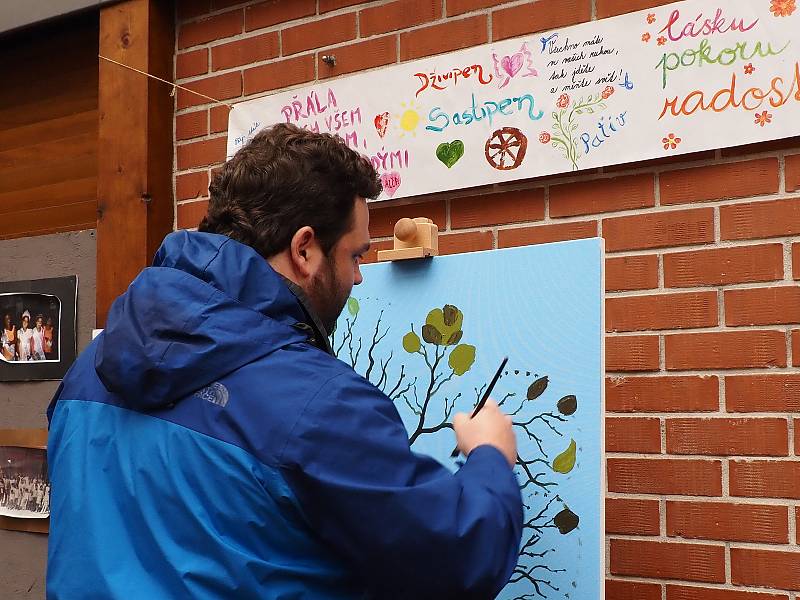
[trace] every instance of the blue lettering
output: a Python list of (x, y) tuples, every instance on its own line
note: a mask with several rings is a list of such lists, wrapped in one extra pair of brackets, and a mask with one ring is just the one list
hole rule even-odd
[(444, 119), (444, 124), (440, 127), (433, 125), (427, 125), (425, 130), (440, 132), (449, 126), (450, 120), (447, 114), (442, 111), (440, 107), (434, 107), (430, 112), (428, 117), (431, 122), (437, 121), (441, 119)]
[(534, 117), (534, 106), (535, 102), (533, 96), (527, 94), (518, 98), (513, 98), (513, 101), (517, 102), (518, 110), (521, 111), (523, 110), (522, 105), (524, 99), (529, 101), (528, 115), (531, 120), (537, 120), (541, 119), (543, 115), (543, 111), (539, 110), (538, 114)]
[(588, 154), (590, 150), (589, 142), (591, 139), (590, 135), (587, 133), (583, 133), (581, 136), (581, 141), (583, 142), (585, 149), (585, 154)]
[(506, 116), (511, 116), (517, 112), (527, 113), (528, 117), (533, 121), (541, 119), (544, 114), (543, 110), (536, 110), (534, 97), (529, 93), (520, 97), (506, 98), (498, 100), (486, 100), (479, 104), (474, 94), (471, 94), (471, 102), (467, 109), (460, 112), (447, 113), (440, 107), (433, 107), (429, 113), (426, 129), (430, 131), (441, 132), (451, 125), (467, 125), (487, 119), (490, 125), (498, 114)]

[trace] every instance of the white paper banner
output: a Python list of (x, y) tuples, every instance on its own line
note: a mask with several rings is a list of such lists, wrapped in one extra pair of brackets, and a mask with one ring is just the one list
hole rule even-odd
[(259, 128), (284, 121), (317, 131), (335, 133), (372, 160), (384, 183), (383, 200), (547, 175), (800, 135), (800, 11), (796, 11), (796, 0), (728, 0), (718, 3), (690, 0), (661, 7), (432, 57), (240, 103), (230, 113), (227, 151), (230, 158)]

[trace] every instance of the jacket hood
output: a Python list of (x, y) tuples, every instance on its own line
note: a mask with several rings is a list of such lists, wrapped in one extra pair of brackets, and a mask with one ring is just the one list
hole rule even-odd
[(169, 405), (219, 379), (225, 375), (282, 347), (308, 338), (296, 325), (306, 319), (301, 306), (282, 279), (254, 249), (221, 235), (181, 231), (169, 234), (156, 254), (153, 266), (144, 269), (112, 306), (103, 332), (98, 338), (95, 359), (96, 372), (107, 389), (123, 398), (124, 406), (138, 410), (152, 410)]

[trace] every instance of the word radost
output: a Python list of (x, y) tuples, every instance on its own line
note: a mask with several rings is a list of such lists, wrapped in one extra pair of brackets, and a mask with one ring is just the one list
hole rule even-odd
[(431, 124), (426, 126), (426, 130), (442, 132), (451, 124), (456, 125), (467, 125), (487, 119), (491, 126), (494, 116), (498, 113), (509, 117), (516, 112), (524, 112), (527, 102), (527, 115), (533, 121), (541, 119), (544, 114), (542, 110), (535, 111), (535, 99), (530, 93), (519, 97), (506, 98), (498, 102), (487, 100), (479, 107), (476, 103), (475, 95), (472, 94), (470, 107), (462, 112), (456, 112), (451, 115), (445, 112), (439, 107), (434, 107), (430, 112), (428, 118)]
[(488, 78), (484, 78), (483, 66), (476, 64), (462, 68), (455, 68), (446, 73), (440, 74), (434, 70), (429, 73), (415, 73), (415, 75), (420, 81), (420, 86), (416, 92), (415, 97), (418, 97), (420, 93), (429, 88), (437, 90), (444, 90), (451, 85), (457, 85), (460, 78), (467, 79), (473, 75), (477, 76), (478, 83), (486, 85), (492, 82), (494, 77), (492, 73), (488, 73)]
[(722, 112), (732, 107), (752, 111), (759, 109), (766, 100), (772, 108), (781, 107), (793, 98), (800, 103), (800, 62), (796, 62), (793, 66), (794, 72), (791, 77), (790, 84), (782, 77), (777, 76), (772, 78), (769, 88), (765, 89), (757, 86), (749, 87), (743, 91), (737, 89), (737, 78), (736, 74), (731, 75), (731, 84), (713, 93), (697, 90), (692, 91), (682, 99), (678, 97), (665, 99), (659, 120), (663, 118), (668, 112), (673, 116), (690, 115), (699, 110), (706, 111)]
[(722, 34), (732, 31), (746, 32), (753, 28), (760, 20), (756, 19), (746, 26), (743, 18), (731, 18), (729, 22), (724, 16), (722, 8), (717, 8), (713, 18), (704, 18), (704, 14), (700, 13), (694, 20), (690, 19), (681, 23), (680, 9), (673, 10), (665, 27), (661, 29), (659, 33), (666, 33), (668, 38), (672, 41), (678, 41), (684, 37), (692, 37), (707, 36), (717, 34)]
[(597, 123), (597, 128), (600, 133), (594, 134), (586, 132), (582, 133), (580, 138), (584, 145), (584, 153), (588, 155), (592, 148), (599, 148), (606, 140), (610, 138), (622, 128), (626, 125), (626, 119), (627, 111), (607, 119), (604, 115)]
[(717, 65), (729, 66), (738, 61), (746, 62), (757, 56), (764, 58), (781, 54), (788, 48), (791, 42), (787, 42), (781, 49), (775, 50), (770, 43), (757, 42), (753, 45), (747, 41), (739, 42), (733, 47), (724, 47), (718, 51), (714, 51), (708, 39), (703, 39), (697, 49), (691, 48), (684, 50), (681, 54), (674, 52), (664, 53), (656, 68), (661, 70), (662, 80), (662, 89), (666, 88), (668, 76), (670, 73), (683, 67), (701, 67), (705, 65)]

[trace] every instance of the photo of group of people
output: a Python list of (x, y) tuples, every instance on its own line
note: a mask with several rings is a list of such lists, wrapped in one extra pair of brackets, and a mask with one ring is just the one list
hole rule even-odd
[(60, 303), (57, 297), (37, 294), (0, 294), (0, 313), (3, 325), (0, 334), (0, 358), (6, 362), (59, 361), (58, 340), (60, 313)]
[(46, 453), (44, 449), (7, 446), (0, 446), (0, 515), (21, 518), (45, 518), (49, 516), (50, 484), (48, 478)]
[(77, 349), (76, 332), (77, 276), (21, 281), (0, 281), (0, 382), (15, 381), (57, 380), (62, 378), (74, 361)]

